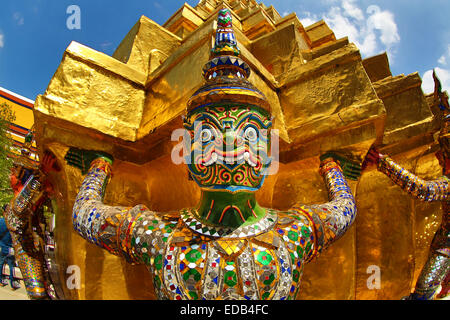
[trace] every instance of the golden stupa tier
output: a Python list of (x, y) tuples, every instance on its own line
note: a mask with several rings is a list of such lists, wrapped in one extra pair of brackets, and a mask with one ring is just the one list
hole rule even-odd
[[(66, 49), (61, 63), (43, 95), (38, 96), (35, 105), (36, 136), (40, 154), (47, 148), (54, 152), (62, 166), (62, 172), (50, 176), (59, 192), (55, 203), (56, 219), (56, 257), (61, 283), (65, 285), (68, 275), (65, 270), (72, 265), (80, 266), (82, 286), (78, 289), (63, 289), (67, 299), (127, 299), (154, 298), (150, 277), (144, 267), (132, 266), (84, 241), (72, 230), (71, 211), (82, 177), (78, 170), (64, 165), (64, 155), (70, 146), (104, 151), (115, 155), (114, 176), (106, 191), (106, 204), (131, 206), (141, 203), (156, 211), (177, 210), (195, 205), (200, 193), (194, 182), (189, 180), (185, 166), (173, 164), (170, 156), (175, 142), (171, 141), (172, 130), (183, 127), (181, 117), (185, 112), (188, 99), (203, 83), (202, 67), (209, 59), (214, 40), (217, 12), (224, 6), (231, 10), (235, 32), (242, 58), (253, 70), (248, 80), (265, 95), (271, 105), (275, 128), (280, 132), (280, 166), (277, 174), (269, 177), (257, 195), (260, 205), (286, 210), (296, 203), (321, 203), (327, 200), (326, 189), (318, 172), (319, 154), (329, 150), (343, 150), (362, 160), (374, 142), (406, 168), (426, 178), (439, 177), (439, 166), (432, 153), (436, 148), (432, 138), (438, 127), (432, 112), (436, 107), (435, 101), (420, 90), (421, 80), (417, 74), (392, 76), (386, 54), (362, 60), (359, 49), (346, 38), (337, 39), (323, 20), (305, 28), (294, 13), (281, 17), (273, 6), (268, 7), (253, 0), (218, 1), (203, 0), (195, 8), (185, 4), (162, 26), (142, 15), (111, 57), (75, 42)], [(381, 174), (373, 170), (364, 173), (360, 180), (351, 184), (358, 203), (358, 217), (352, 229), (332, 248), (306, 267), (300, 299), (398, 299), (409, 293), (422, 266), (436, 225), (428, 222), (440, 218), (439, 205), (418, 204)], [(367, 285), (372, 265), (381, 269), (381, 287), (375, 289)]]

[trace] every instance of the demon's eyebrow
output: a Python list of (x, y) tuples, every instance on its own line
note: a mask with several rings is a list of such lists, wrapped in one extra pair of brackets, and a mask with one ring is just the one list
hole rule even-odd
[(200, 113), (198, 117), (194, 118), (193, 121), (191, 119), (190, 126), (189, 125), (188, 129), (192, 130), (195, 122), (202, 121), (212, 122), (220, 131), (222, 127), (222, 126), (220, 122), (215, 117), (210, 115), (211, 114), (204, 113)]
[(247, 121), (249, 120), (253, 120), (260, 124), (262, 128), (267, 129), (271, 126), (272, 122), (270, 121), (269, 120), (267, 125), (264, 125), (264, 121), (260, 116), (253, 113), (250, 113), (248, 114), (239, 120), (239, 121), (235, 126), (235, 128), (239, 127), (242, 123)]
[[(273, 121), (267, 120), (265, 121), (259, 114), (249, 113), (244, 116), (240, 118), (236, 124), (234, 125), (234, 129), (238, 128), (242, 123), (247, 121), (252, 120), (256, 122), (264, 129), (268, 129), (271, 125)], [(224, 130), (226, 120), (219, 120), (213, 115), (206, 113), (199, 113), (198, 117), (194, 118), (190, 125), (188, 129), (192, 129), (193, 122), (201, 121), (211, 122), (214, 126), (220, 130)], [(266, 125), (263, 123), (267, 123)]]
[(214, 124), (217, 128), (221, 128), (222, 127), (220, 121), (215, 117), (209, 114), (205, 113), (204, 112), (201, 116), (194, 120), (196, 120), (207, 121), (208, 120)]

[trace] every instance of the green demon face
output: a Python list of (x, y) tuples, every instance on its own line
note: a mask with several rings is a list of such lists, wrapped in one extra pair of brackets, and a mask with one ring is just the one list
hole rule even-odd
[(202, 107), (189, 113), (184, 124), (190, 135), (189, 144), (187, 148), (190, 152), (186, 159), (191, 175), (201, 188), (212, 190), (226, 190), (231, 192), (242, 191), (256, 191), (261, 187), (271, 160), (269, 156), (271, 119), (267, 112), (257, 107), (237, 106), (212, 106), (210, 107)]

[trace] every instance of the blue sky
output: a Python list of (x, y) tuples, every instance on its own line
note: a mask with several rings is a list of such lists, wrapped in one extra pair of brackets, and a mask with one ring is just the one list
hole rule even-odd
[[(103, 0), (2, 0), (0, 14), (0, 86), (33, 100), (44, 91), (57, 68), (68, 45), (73, 40), (110, 55), (142, 14), (162, 25), (184, 2), (176, 0), (157, 1), (147, 0), (108, 1)], [(430, 69), (436, 69), (445, 90), (450, 91), (450, 1), (445, 0), (273, 0), (264, 0), (265, 5), (272, 4), (282, 16), (294, 11), (305, 26), (322, 19), (328, 23), (338, 38), (346, 36), (360, 48), (363, 58), (387, 51), (393, 75), (413, 73), (417, 71), (424, 79), (423, 87), (425, 92), (432, 92), (433, 88)], [(69, 5), (79, 5), (81, 12), (81, 29), (68, 30), (66, 23), (70, 15), (66, 12)], [(192, 6), (197, 5), (197, 0), (185, 1)]]

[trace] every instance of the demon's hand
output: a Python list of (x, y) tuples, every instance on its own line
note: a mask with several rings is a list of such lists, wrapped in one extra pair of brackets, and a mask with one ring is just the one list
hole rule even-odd
[(330, 151), (320, 156), (321, 163), (330, 159), (334, 160), (338, 164), (339, 164), (342, 170), (344, 176), (349, 180), (358, 180), (361, 174), (361, 162), (353, 156), (347, 155), (340, 152), (334, 151)]
[(65, 157), (66, 162), (70, 165), (80, 169), (83, 175), (87, 174), (88, 171), (92, 162), (93, 161), (99, 158), (103, 159), (111, 164), (113, 163), (114, 159), (111, 155), (105, 152), (100, 151), (88, 150), (71, 147), (66, 154)]
[(44, 174), (48, 174), (49, 172), (56, 171), (56, 172), (60, 171), (60, 168), (57, 162), (57, 160), (55, 156), (50, 152), (49, 151), (45, 151), (44, 154), (41, 164), (41, 169)]
[(368, 152), (363, 162), (362, 169), (363, 170), (367, 168), (368, 166), (373, 165), (378, 166), (378, 164), (380, 160), (383, 156), (384, 155), (380, 153), (377, 148), (373, 147), (371, 147), (371, 148)]

